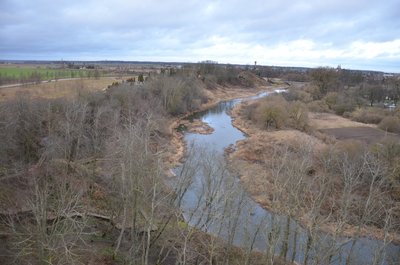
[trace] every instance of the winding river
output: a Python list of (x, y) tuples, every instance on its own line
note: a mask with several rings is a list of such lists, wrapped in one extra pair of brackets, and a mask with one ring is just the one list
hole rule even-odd
[[(214, 129), (214, 133), (206, 135), (191, 133), (185, 133), (185, 141), (190, 147), (184, 165), (173, 169), (177, 177), (176, 183), (186, 183), (179, 205), (187, 222), (196, 227), (224, 239), (230, 244), (243, 247), (249, 251), (255, 250), (264, 252), (271, 255), (279, 255), (290, 261), (295, 261), (300, 264), (381, 264), (385, 265), (400, 264), (400, 246), (386, 242), (363, 237), (353, 238), (337, 237), (321, 232), (310, 232), (302, 227), (292, 218), (272, 213), (253, 201), (240, 185), (238, 178), (228, 171), (224, 159), (224, 151), (226, 147), (234, 145), (238, 141), (246, 137), (242, 132), (232, 126), (232, 121), (227, 112), (243, 99), (235, 99), (229, 101), (221, 102), (214, 107), (202, 112), (196, 113), (194, 117), (199, 118)], [(265, 97), (269, 94), (265, 92), (251, 98)]]

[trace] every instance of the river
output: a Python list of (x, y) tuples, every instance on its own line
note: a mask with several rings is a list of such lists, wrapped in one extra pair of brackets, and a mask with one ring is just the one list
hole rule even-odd
[[(355, 238), (337, 237), (321, 232), (315, 232), (311, 233), (302, 227), (293, 219), (287, 216), (275, 214), (263, 208), (248, 195), (241, 186), (237, 176), (228, 171), (224, 158), (224, 149), (247, 137), (232, 125), (232, 118), (226, 113), (243, 99), (236, 99), (222, 102), (207, 110), (195, 114), (194, 118), (199, 118), (214, 129), (212, 134), (205, 135), (193, 133), (185, 133), (185, 142), (190, 147), (184, 165), (173, 169), (177, 176), (177, 182), (184, 180), (188, 183), (179, 205), (187, 222), (191, 225), (224, 239), (227, 243), (242, 247), (250, 251), (255, 250), (265, 252), (266, 254), (283, 256), (287, 261), (295, 261), (301, 264), (380, 264), (385, 265), (400, 264), (400, 247), (391, 243), (362, 237)], [(268, 96), (268, 92), (264, 92), (252, 98)]]

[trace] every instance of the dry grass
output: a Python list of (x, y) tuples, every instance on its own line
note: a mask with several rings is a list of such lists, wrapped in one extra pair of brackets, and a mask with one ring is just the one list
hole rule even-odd
[(350, 120), (334, 114), (326, 113), (309, 113), (310, 124), (313, 128), (317, 130), (324, 129), (336, 128), (351, 127), (376, 127), (376, 125), (372, 124), (367, 124), (354, 121)]
[[(326, 146), (323, 142), (318, 139), (303, 132), (295, 130), (263, 131), (256, 129), (258, 131), (253, 133), (247, 138), (237, 143), (236, 151), (229, 155), (229, 159), (235, 170), (239, 172), (241, 182), (251, 195), (256, 202), (269, 209), (275, 211), (279, 209), (273, 209), (271, 198), (267, 194), (273, 195), (275, 187), (273, 183), (274, 179), (266, 166), (266, 160), (273, 158), (277, 154), (274, 154), (279, 147), (284, 146), (288, 144), (295, 149), (301, 144), (307, 143), (314, 146), (316, 152)], [(268, 187), (268, 192), (265, 191), (266, 187)]]
[(242, 116), (242, 112), (246, 107), (246, 102), (238, 105), (232, 110), (231, 115), (234, 118), (233, 123), (234, 126), (248, 135), (247, 139), (237, 142), (237, 147), (235, 151), (229, 155), (229, 160), (234, 170), (239, 173), (241, 182), (251, 195), (254, 200), (263, 206), (273, 211), (278, 209), (272, 209), (272, 203), (271, 198), (266, 195), (265, 186), (269, 189), (268, 194), (274, 194), (274, 189), (273, 180), (265, 163), (267, 159), (273, 159), (275, 150), (281, 146), (286, 145), (290, 143), (294, 146), (300, 143), (308, 143), (315, 146), (315, 151), (322, 149), (326, 146), (322, 141), (315, 137), (297, 130), (282, 130), (268, 131), (260, 129), (253, 123)]
[(194, 119), (193, 121), (187, 120), (183, 120), (181, 121), (179, 126), (183, 126), (187, 132), (191, 133), (204, 134), (210, 134), (215, 130), (206, 123), (198, 119)]
[(360, 141), (369, 144), (373, 144), (381, 141), (386, 138), (394, 139), (398, 141), (400, 139), (399, 135), (393, 133), (389, 133), (377, 128), (369, 127), (344, 127), (340, 128), (321, 129), (320, 132), (324, 134), (333, 136), (336, 140), (347, 140)]
[[(241, 112), (245, 107), (245, 102), (236, 106), (231, 113), (234, 119), (233, 124), (248, 135), (246, 139), (238, 142), (234, 151), (229, 153), (228, 156), (231, 168), (238, 173), (242, 184), (254, 200), (264, 207), (274, 212), (280, 212), (286, 205), (280, 205), (280, 202), (274, 202), (273, 194), (282, 192), (281, 188), (275, 184), (275, 178), (269, 167), (275, 161), (280, 159), (276, 152), (281, 147), (287, 147), (295, 153), (306, 146), (312, 146), (313, 157), (319, 157), (329, 146), (329, 142), (328, 144), (316, 137), (296, 130), (284, 130), (266, 131), (260, 129), (244, 117)], [(360, 123), (348, 120), (333, 114), (311, 114), (311, 120), (317, 128), (346, 127), (359, 126)], [(359, 232), (355, 226), (346, 224), (341, 230), (343, 235), (351, 236), (357, 233), (379, 239), (383, 239), (385, 235), (384, 231), (374, 226), (365, 226)], [(310, 219), (308, 218), (306, 209), (298, 209), (296, 215), (296, 219), (302, 223), (306, 227), (310, 225)], [(313, 173), (304, 177), (304, 181), (312, 183), (313, 176), (318, 175), (322, 169), (316, 161), (312, 161), (312, 167)], [(320, 226), (320, 230), (330, 233), (334, 233), (337, 226), (334, 222), (328, 221)], [(396, 233), (390, 233), (389, 238), (396, 242), (400, 242), (400, 235)], [(337, 194), (332, 191), (328, 197), (327, 202), (334, 202), (337, 198)], [(374, 125), (369, 125), (361, 124), (365, 129), (371, 129), (375, 130)], [(339, 179), (332, 180), (335, 185), (340, 185)], [(323, 213), (326, 209), (322, 208)], [(329, 207), (328, 203), (325, 207)]]
[(114, 82), (120, 82), (123, 80), (112, 77), (103, 77), (105, 78), (93, 79), (83, 79), (65, 80), (53, 82), (44, 83), (33, 85), (24, 85), (16, 87), (2, 88), (0, 90), (0, 100), (5, 100), (13, 98), (19, 95), (28, 95), (34, 98), (50, 98), (71, 97), (83, 92), (98, 91), (105, 90), (109, 84), (110, 85)]

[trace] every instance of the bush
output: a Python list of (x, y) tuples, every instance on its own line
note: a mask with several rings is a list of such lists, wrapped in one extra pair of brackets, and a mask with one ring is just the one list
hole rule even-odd
[(311, 95), (310, 93), (303, 90), (295, 89), (289, 89), (287, 92), (282, 94), (286, 100), (291, 101), (300, 101), (306, 103), (308, 103), (312, 101), (313, 100)]
[(250, 114), (251, 120), (258, 124), (261, 128), (268, 129), (273, 127), (277, 129), (284, 127), (287, 122), (288, 117), (287, 108), (287, 102), (280, 96), (271, 96), (264, 99), (252, 110)]
[(290, 127), (303, 131), (307, 131), (309, 127), (308, 110), (305, 104), (301, 102), (297, 101), (289, 103), (289, 119), (290, 117), (289, 123)]
[(346, 112), (352, 112), (356, 107), (355, 101), (354, 103), (352, 99), (353, 98), (350, 98), (345, 95), (342, 95), (338, 96), (336, 104), (332, 106), (332, 108), (335, 112), (337, 115), (341, 115), (341, 116)]
[(322, 99), (329, 109), (329, 110), (333, 110), (337, 115), (342, 115), (347, 112), (352, 112), (355, 108), (357, 105), (354, 98), (346, 93), (328, 92), (324, 98)]
[(144, 85), (145, 90), (149, 91), (153, 98), (158, 98), (165, 111), (172, 115), (176, 115), (184, 113), (188, 111), (196, 110), (200, 105), (206, 101), (206, 97), (203, 94), (203, 86), (199, 80), (193, 76), (185, 76), (177, 73), (172, 76), (161, 76), (151, 80)]
[(330, 112), (329, 108), (325, 101), (321, 100), (315, 100), (317, 101), (313, 101), (307, 104), (309, 110), (313, 112)]
[(352, 112), (354, 108), (351, 104), (347, 104), (344, 103), (340, 104), (336, 106), (335, 106), (334, 110), (337, 115), (343, 116), (344, 114), (344, 113), (348, 112)]
[(381, 109), (377, 108), (373, 108), (369, 107), (371, 108), (359, 108), (354, 111), (350, 114), (350, 118), (355, 121), (365, 123), (379, 124), (384, 118), (386, 115), (385, 111)]
[(388, 137), (377, 143), (371, 147), (372, 152), (376, 154), (378, 156), (388, 164), (391, 165), (396, 164), (395, 161), (396, 159), (400, 159), (400, 142), (396, 139), (393, 137)]
[(383, 130), (390, 132), (396, 133), (400, 133), (400, 120), (398, 117), (392, 116), (388, 116), (390, 117), (386, 117), (379, 123), (378, 127)]
[(276, 95), (265, 98), (256, 103), (251, 104), (246, 107), (243, 113), (243, 115), (254, 122), (260, 127), (264, 129), (269, 129), (271, 128), (280, 129), (287, 126), (293, 128), (304, 131), (308, 129), (308, 111), (306, 105), (303, 103), (298, 101), (292, 102), (288, 102), (280, 95)]
[(387, 137), (382, 141), (372, 146), (372, 151), (374, 155), (380, 159), (384, 164), (387, 169), (389, 186), (391, 187), (392, 191), (391, 195), (397, 200), (400, 200), (400, 143), (397, 138), (391, 137)]
[(316, 85), (312, 84), (308, 84), (304, 87), (304, 91), (305, 91), (311, 95), (314, 100), (318, 100), (322, 97), (319, 89)]
[(325, 103), (326, 103), (329, 108), (330, 109), (334, 109), (335, 105), (337, 105), (338, 99), (338, 93), (334, 92), (329, 92), (324, 98)]
[(353, 159), (361, 159), (362, 155), (363, 154), (365, 150), (365, 146), (362, 142), (355, 140), (342, 140), (344, 141), (339, 141), (335, 147), (336, 147), (336, 152), (339, 158), (340, 157), (347, 156)]

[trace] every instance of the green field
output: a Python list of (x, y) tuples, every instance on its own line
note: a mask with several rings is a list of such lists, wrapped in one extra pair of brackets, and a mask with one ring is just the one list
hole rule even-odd
[(57, 79), (66, 78), (70, 78), (89, 77), (94, 76), (95, 72), (90, 70), (68, 69), (57, 69), (42, 67), (16, 67), (0, 67), (0, 83), (6, 84), (6, 83), (29, 82)]

